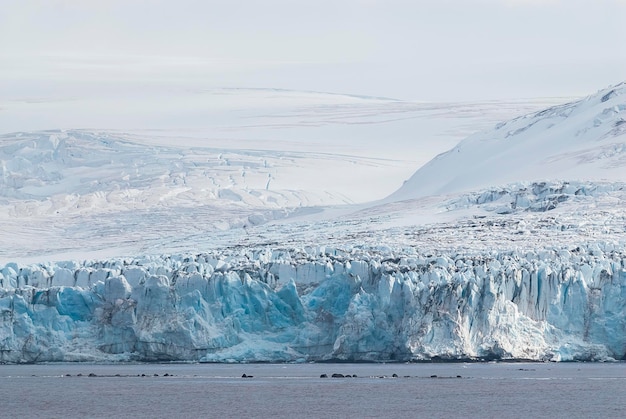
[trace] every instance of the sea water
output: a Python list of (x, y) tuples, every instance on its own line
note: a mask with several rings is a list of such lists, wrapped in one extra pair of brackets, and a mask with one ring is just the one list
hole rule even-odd
[[(183, 418), (273, 417), (298, 418), (368, 417), (437, 418), (534, 418), (538, 417), (565, 418), (626, 418), (626, 363), (434, 363), (412, 364), (318, 364), (60, 364), (0, 365), (0, 416), (30, 418), (108, 418), (112, 417)], [(351, 375), (343, 378), (332, 378), (332, 374)]]

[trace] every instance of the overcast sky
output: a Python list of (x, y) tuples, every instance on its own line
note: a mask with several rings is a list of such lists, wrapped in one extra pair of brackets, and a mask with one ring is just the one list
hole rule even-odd
[(381, 96), (420, 100), (463, 100), (547, 96), (581, 96), (626, 79), (626, 0), (324, 0), (308, 1), (286, 0), (245, 1), (229, 0), (93, 0), (0, 0), (0, 76), (3, 88), (64, 80), (83, 84), (103, 81), (175, 84), (188, 83), (209, 87), (268, 87)]

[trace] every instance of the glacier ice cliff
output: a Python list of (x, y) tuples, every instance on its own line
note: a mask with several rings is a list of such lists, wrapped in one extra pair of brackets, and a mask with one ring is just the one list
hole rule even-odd
[(527, 252), (492, 252), (488, 254), (421, 254), (417, 249), (357, 248), (250, 249), (237, 247), (219, 253), (76, 262), (72, 261), (30, 265), (6, 264), (0, 271), (0, 362), (13, 362), (138, 360), (143, 361), (185, 360), (211, 362), (298, 361), (344, 360), (351, 361), (392, 361), (449, 359), (608, 360), (624, 359), (626, 351), (626, 260), (623, 249), (609, 243), (597, 243), (571, 248), (552, 248)]

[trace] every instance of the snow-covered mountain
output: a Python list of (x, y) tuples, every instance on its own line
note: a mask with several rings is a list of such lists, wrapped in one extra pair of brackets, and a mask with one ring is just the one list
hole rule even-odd
[(397, 200), (467, 191), (473, 191), (520, 181), (548, 181), (559, 180), (582, 181), (626, 181), (626, 83), (621, 83), (578, 101), (560, 105), (498, 124), (494, 130), (478, 133), (462, 141), (455, 147), (440, 155), (418, 170), (390, 199)]
[[(433, 139), (419, 137), (411, 149), (404, 120), (396, 126), (379, 112), (399, 113), (427, 132), (454, 128), (453, 135), (470, 128), (484, 128), (487, 120), (503, 113), (501, 104), (458, 104), (456, 117), (442, 105), (431, 107), (370, 98), (333, 98), (343, 104), (320, 105), (272, 115), (272, 124), (294, 122), (308, 139), (251, 150), (249, 137), (215, 146), (219, 138), (196, 133), (186, 136), (156, 135), (146, 132), (106, 132), (78, 130), (13, 134), (2, 136), (1, 255), (7, 262), (0, 269), (0, 361), (189, 360), (215, 362), (350, 360), (372, 361), (454, 359), (613, 360), (626, 358), (626, 191), (620, 154), (624, 140), (626, 86), (621, 84), (579, 101), (520, 117), (473, 136), (428, 163), (388, 199), (356, 205), (327, 206), (360, 199), (345, 199), (356, 188), (366, 194), (372, 179), (384, 175), (389, 166), (405, 168), (406, 156), (418, 152)], [(322, 141), (313, 141), (318, 126), (335, 126), (337, 110), (342, 127), (367, 125), (371, 141), (394, 127), (403, 132), (395, 149), (388, 138), (384, 160), (378, 146), (361, 148), (353, 153), (321, 153)], [(231, 130), (245, 136), (253, 132), (236, 124)], [(359, 138), (350, 137), (350, 146), (358, 149)], [(443, 119), (432, 126), (433, 111)]]

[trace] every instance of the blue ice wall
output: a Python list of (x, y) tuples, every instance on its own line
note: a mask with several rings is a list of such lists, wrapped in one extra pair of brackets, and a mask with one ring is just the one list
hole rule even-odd
[(169, 256), (109, 261), (74, 261), (24, 266), (10, 263), (0, 269), (0, 362), (131, 360), (185, 360), (217, 362), (349, 360), (360, 361), (459, 359), (597, 360), (623, 359), (626, 352), (626, 276), (624, 252), (609, 245), (595, 245), (570, 249), (551, 249), (527, 253), (495, 253), (487, 255), (442, 254), (434, 256), (404, 249), (399, 255), (388, 250), (343, 251), (338, 249), (242, 250), (238, 253)]

